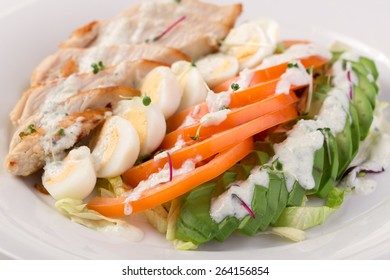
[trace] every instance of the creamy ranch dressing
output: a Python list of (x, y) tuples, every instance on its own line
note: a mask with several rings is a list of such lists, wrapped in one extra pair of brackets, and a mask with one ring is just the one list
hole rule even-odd
[[(127, 197), (125, 201), (125, 205), (132, 201), (139, 199), (140, 195), (145, 191), (159, 184), (169, 182), (170, 174), (170, 168), (169, 163), (166, 163), (162, 169), (159, 172), (151, 174), (147, 180), (141, 181), (132, 191), (122, 194)], [(189, 173), (195, 169), (195, 166), (199, 159), (193, 160), (188, 158), (179, 169), (173, 169), (173, 177)], [(126, 215), (126, 210), (125, 213)]]
[[(215, 93), (210, 89), (207, 94), (206, 101), (208, 108), (209, 112), (201, 118), (200, 122), (201, 126), (205, 127), (210, 126), (214, 126), (218, 125), (223, 122), (231, 111), (228, 107), (229, 107), (231, 100), (231, 94), (235, 92), (230, 86), (228, 90), (224, 92)], [(243, 69), (239, 74), (239, 79), (234, 83), (238, 84), (239, 89), (236, 91), (241, 91), (248, 88), (253, 77), (254, 71), (247, 69)], [(191, 123), (191, 118), (187, 119), (186, 117), (186, 123)]]
[(236, 183), (231, 185), (228, 190), (218, 197), (213, 200), (211, 205), (210, 214), (213, 220), (219, 223), (227, 216), (232, 216), (241, 219), (247, 215), (249, 215), (247, 211), (236, 198), (235, 200), (232, 195), (234, 194), (241, 198), (249, 207), (252, 201), (255, 185), (262, 186), (267, 188), (269, 183), (269, 177), (267, 171), (261, 170), (258, 166), (252, 170), (250, 175), (246, 181)]
[(325, 58), (330, 59), (332, 55), (329, 51), (315, 44), (296, 44), (287, 49), (284, 53), (270, 56), (265, 58), (261, 64), (255, 69), (263, 69), (274, 66), (284, 63), (290, 62), (291, 60), (295, 60), (300, 58), (312, 56), (316, 55)]
[(290, 91), (291, 86), (299, 86), (306, 85), (311, 83), (312, 79), (311, 75), (308, 74), (305, 68), (300, 61), (292, 61), (289, 63), (295, 64), (298, 66), (296, 67), (294, 66), (287, 69), (285, 73), (282, 75), (280, 80), (277, 84), (276, 89), (276, 94), (288, 94)]
[[(300, 120), (294, 127), (288, 135), (288, 138), (280, 144), (274, 145), (275, 153), (274, 159), (278, 159), (283, 165), (283, 170), (291, 175), (300, 183), (303, 188), (308, 189), (314, 188), (315, 184), (312, 174), (312, 171), (315, 151), (321, 148), (323, 144), (324, 138), (323, 134), (318, 130), (318, 124), (314, 121), (310, 121)], [(292, 185), (287, 187), (291, 189)]]
[(183, 139), (182, 135), (179, 135), (179, 136), (176, 141), (174, 147), (173, 147), (170, 149), (159, 153), (153, 157), (154, 162), (155, 161), (159, 160), (168, 156), (168, 153), (170, 153), (170, 154), (178, 150), (179, 150), (184, 147), (186, 143), (185, 142)]
[(41, 145), (44, 150), (46, 155), (51, 156), (60, 155), (61, 152), (73, 146), (81, 130), (81, 123), (82, 119), (80, 118), (72, 125), (64, 129), (64, 135), (55, 141), (54, 140), (59, 129), (58, 124), (67, 114), (68, 112), (61, 104), (71, 97), (76, 94), (80, 85), (80, 81), (71, 74), (56, 90), (49, 92), (43, 105), (39, 117), (40, 126), (45, 132), (44, 136), (41, 139)]
[[(359, 56), (345, 52), (341, 57), (333, 66), (332, 72), (333, 76), (333, 88), (328, 94), (317, 117), (313, 120), (300, 120), (288, 133), (287, 139), (283, 142), (275, 145), (275, 155), (271, 162), (277, 159), (282, 163), (286, 178), (286, 187), (290, 192), (296, 179), (304, 189), (313, 189), (315, 184), (312, 172), (314, 157), (315, 152), (322, 147), (324, 140), (324, 135), (317, 129), (322, 128), (330, 128), (333, 134), (341, 132), (344, 128), (346, 120), (349, 114), (350, 88), (351, 82), (348, 78), (348, 73), (351, 69), (350, 63), (347, 63), (347, 69), (343, 70), (342, 59), (357, 61)], [(247, 205), (250, 205), (253, 198), (253, 185), (248, 177), (248, 180), (241, 182), (237, 182), (224, 193), (212, 201), (210, 212), (211, 217), (218, 223), (228, 216), (243, 217), (248, 214), (244, 208), (235, 202), (231, 194), (236, 193), (242, 198)], [(266, 67), (285, 62), (289, 62), (295, 58), (317, 54), (325, 57), (330, 58), (329, 52), (321, 50), (317, 47), (313, 45), (300, 45), (290, 48), (290, 52), (285, 55), (278, 55), (264, 60)], [(280, 85), (281, 91), (282, 92), (287, 90), (287, 85)], [(351, 77), (352, 83), (358, 82)]]

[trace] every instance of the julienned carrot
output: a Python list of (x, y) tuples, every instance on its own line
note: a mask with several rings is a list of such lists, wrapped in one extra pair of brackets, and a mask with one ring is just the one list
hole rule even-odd
[[(278, 80), (274, 80), (269, 82), (260, 84), (244, 90), (235, 92), (231, 94), (229, 108), (233, 109), (248, 105), (264, 99), (271, 96), (275, 93)], [(183, 111), (176, 114), (167, 120), (167, 131), (169, 132), (173, 131), (182, 125), (187, 117), (190, 116), (194, 121), (198, 120), (209, 112), (208, 109), (207, 104), (208, 103), (204, 102), (198, 105), (193, 106)], [(290, 90), (294, 90), (296, 89), (293, 85)]]
[[(231, 102), (228, 108), (235, 108), (247, 105), (249, 104), (266, 98), (275, 92), (276, 86), (282, 74), (284, 74), (288, 67), (288, 63), (284, 63), (273, 67), (256, 71), (253, 77), (249, 88), (241, 91), (234, 92), (231, 96)], [(182, 125), (187, 117), (190, 117), (198, 120), (208, 112), (207, 104), (204, 102), (202, 103), (191, 107), (176, 114), (167, 120), (167, 131), (170, 132), (176, 129)], [(319, 67), (328, 62), (328, 59), (318, 56), (311, 56), (306, 58), (302, 58), (301, 61), (306, 68), (313, 66), (315, 68)], [(217, 92), (226, 91), (233, 82), (237, 81), (238, 77), (231, 79), (216, 87), (213, 91)], [(292, 86), (292, 90), (298, 89), (293, 87)]]
[(158, 185), (146, 190), (137, 198), (132, 201), (127, 201), (128, 198), (125, 196), (117, 198), (97, 197), (93, 198), (88, 204), (88, 208), (97, 211), (103, 215), (111, 217), (116, 216), (122, 216), (148, 209), (155, 207), (178, 197), (184, 194), (203, 183), (213, 179), (227, 170), (253, 150), (253, 142), (252, 138), (248, 138), (219, 154), (207, 163), (186, 174), (174, 177), (172, 181)]
[(249, 105), (241, 107), (231, 111), (223, 122), (215, 126), (211, 126), (199, 127), (199, 122), (173, 131), (166, 135), (160, 147), (163, 149), (170, 149), (174, 147), (178, 139), (181, 141), (186, 143), (191, 141), (193, 136), (197, 135), (201, 139), (203, 140), (210, 137), (215, 134), (242, 124), (269, 113), (280, 110), (284, 107), (298, 101), (297, 97), (292, 92), (288, 94), (273, 95), (267, 98)]
[[(263, 83), (280, 78), (280, 76), (284, 74), (287, 69), (289, 62), (281, 64), (271, 67), (263, 69), (257, 70), (254, 72), (253, 77), (249, 85), (250, 87), (260, 83)], [(300, 58), (296, 60), (300, 60), (303, 65), (307, 68), (313, 67), (316, 68), (322, 66), (330, 60), (320, 56), (308, 56), (310, 57)], [(215, 87), (213, 90), (216, 93), (228, 90), (232, 83), (239, 81), (239, 77), (235, 77), (230, 79)]]
[[(188, 159), (192, 159), (197, 162), (207, 159), (222, 151), (232, 145), (236, 144), (253, 135), (282, 123), (295, 119), (297, 116), (297, 112), (295, 106), (291, 104), (284, 107), (279, 110), (265, 115), (238, 126), (216, 134), (209, 138), (202, 141), (194, 141), (192, 145), (184, 147), (169, 154), (174, 168), (179, 168)], [(125, 183), (133, 187), (137, 186), (141, 180), (145, 180), (152, 174), (163, 168), (168, 161), (167, 157), (163, 157), (156, 160), (152, 159), (141, 164), (131, 168), (122, 175)]]

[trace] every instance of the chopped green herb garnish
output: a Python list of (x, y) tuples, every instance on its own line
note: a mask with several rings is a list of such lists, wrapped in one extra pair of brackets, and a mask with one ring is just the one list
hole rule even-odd
[(60, 136), (65, 136), (65, 130), (62, 128), (58, 130), (56, 134)]
[(295, 63), (291, 62), (289, 63), (288, 63), (287, 67), (290, 68), (298, 68), (298, 63)]
[(195, 141), (200, 139), (200, 132), (201, 126), (200, 124), (195, 135), (194, 136), (190, 136), (191, 139)]
[(360, 177), (365, 177), (366, 176), (366, 172), (362, 171), (360, 172), (359, 172), (357, 176)]
[(308, 74), (312, 74), (314, 71), (314, 67), (312, 66), (307, 69), (306, 70)]
[(144, 94), (142, 101), (144, 106), (148, 106), (150, 105), (152, 100), (151, 99), (149, 96), (145, 95)]
[(230, 109), (230, 108), (224, 105), (219, 108), (220, 112), (221, 110), (225, 110)]
[(342, 60), (342, 67), (343, 71), (346, 71), (347, 69), (347, 65), (348, 61), (346, 60)]
[(31, 124), (26, 128), (27, 129), (19, 133), (19, 136), (22, 137), (30, 135), (33, 133), (37, 132), (36, 128), (35, 128), (34, 124)]
[(91, 66), (93, 70), (93, 74), (96, 74), (105, 69), (105, 67), (102, 61), (97, 62), (99, 63), (95, 63), (91, 64)]
[(179, 3), (181, 3), (181, 0), (174, 0), (174, 2)]
[(235, 83), (232, 83), (231, 85), (231, 89), (234, 91), (236, 91), (240, 89), (240, 88), (239, 84)]
[(193, 67), (197, 67), (197, 66), (194, 60), (191, 61), (191, 66)]
[(279, 42), (276, 47), (276, 48), (275, 52), (278, 53), (283, 53), (286, 49), (286, 48), (283, 42)]

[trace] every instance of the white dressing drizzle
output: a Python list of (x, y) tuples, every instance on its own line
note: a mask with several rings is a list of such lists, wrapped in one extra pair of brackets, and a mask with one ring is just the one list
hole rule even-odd
[(300, 61), (291, 61), (290, 64), (293, 65), (297, 65), (295, 66), (289, 67), (286, 71), (281, 77), (280, 81), (277, 83), (276, 90), (275, 94), (288, 94), (290, 91), (291, 86), (299, 86), (306, 85), (311, 83), (312, 79), (311, 75), (309, 75), (305, 68)]
[[(148, 179), (141, 181), (132, 191), (122, 194), (127, 197), (125, 201), (125, 206), (130, 204), (129, 202), (137, 200), (143, 192), (153, 187), (163, 183), (169, 182), (170, 176), (170, 168), (169, 163), (166, 163), (162, 169), (159, 172), (151, 174)], [(173, 168), (173, 178), (177, 176), (189, 173), (195, 169), (196, 162), (198, 162), (202, 159), (196, 158), (195, 160), (191, 159), (186, 160), (180, 168), (178, 169)]]
[(330, 52), (324, 48), (315, 44), (296, 44), (287, 49), (284, 53), (280, 54), (273, 55), (265, 58), (261, 64), (255, 69), (263, 69), (281, 64), (291, 62), (289, 61), (294, 60), (315, 55), (329, 59), (332, 57)]
[(214, 220), (218, 223), (222, 221), (226, 216), (233, 216), (237, 218), (237, 219), (241, 219), (247, 215), (249, 215), (247, 211), (241, 204), (238, 200), (233, 198), (233, 194), (236, 195), (250, 207), (252, 201), (255, 185), (262, 186), (267, 188), (269, 183), (269, 177), (267, 171), (261, 170), (258, 166), (252, 170), (251, 174), (247, 180), (241, 182), (237, 182), (231, 185), (228, 190), (218, 197), (213, 200), (211, 205), (210, 214), (213, 220)]

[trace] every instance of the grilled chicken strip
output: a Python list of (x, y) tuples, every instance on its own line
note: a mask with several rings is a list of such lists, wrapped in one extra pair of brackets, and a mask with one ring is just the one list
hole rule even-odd
[(189, 60), (188, 57), (178, 50), (171, 48), (162, 46), (146, 44), (128, 44), (124, 45), (99, 46), (85, 49), (75, 48), (64, 48), (49, 56), (40, 63), (34, 70), (31, 79), (32, 86), (44, 83), (59, 78), (63, 78), (75, 73), (87, 73), (92, 71), (91, 65), (100, 61), (104, 63), (105, 67), (110, 67), (115, 66), (125, 61), (134, 61), (143, 59), (160, 62), (169, 65), (178, 60)]
[[(138, 13), (128, 12), (111, 20), (99, 21), (101, 22), (94, 21), (80, 28), (73, 32), (70, 38), (61, 45), (64, 48), (74, 47), (85, 48), (93, 46), (148, 43), (177, 48), (191, 58), (196, 59), (217, 49), (219, 40), (224, 39), (231, 27), (231, 23), (235, 21), (241, 11), (241, 5), (232, 5), (231, 9), (236, 12), (227, 13), (228, 20), (226, 25), (217, 21), (208, 20), (209, 16), (205, 16), (200, 9), (191, 10), (191, 6), (185, 3), (201, 3), (198, 1), (193, 0), (169, 6), (174, 8), (163, 9), (159, 10), (160, 4), (164, 7), (164, 1), (150, 9), (143, 13)], [(167, 29), (171, 29), (165, 35), (159, 38)], [(210, 5), (214, 8), (219, 6), (203, 3), (201, 5)], [(142, 6), (138, 6), (138, 9), (142, 10)], [(178, 19), (183, 19), (175, 24)], [(180, 7), (188, 7), (185, 9)]]
[(125, 16), (129, 17), (135, 15), (141, 18), (144, 17), (166, 19), (178, 18), (184, 15), (192, 19), (205, 20), (209, 22), (222, 24), (229, 28), (233, 27), (237, 18), (242, 13), (242, 4), (224, 5), (214, 5), (216, 4), (202, 2), (198, 0), (181, 0), (180, 3), (173, 1), (168, 1), (154, 0), (152, 1), (144, 2), (133, 6), (121, 13), (120, 16)]
[[(138, 88), (140, 81), (154, 68), (163, 64), (145, 60), (122, 63), (115, 67), (108, 68), (96, 74), (91, 73), (85, 74), (77, 74), (64, 78), (59, 79), (40, 86), (33, 87), (24, 92), (22, 96), (10, 114), (11, 120), (15, 126), (18, 126), (26, 120), (30, 116), (40, 111), (44, 104), (51, 103), (59, 104), (64, 101), (80, 92), (86, 91), (97, 88), (120, 86), (134, 88)], [(57, 108), (51, 108), (54, 110)]]
[[(161, 34), (179, 18), (173, 18), (165, 20), (144, 18), (128, 17), (120, 17), (114, 19), (94, 23), (92, 28), (83, 28), (73, 33), (70, 39), (63, 43), (60, 47), (65, 48), (71, 47), (76, 48), (86, 48), (96, 46), (107, 46), (125, 44), (136, 44), (149, 43), (153, 45), (158, 45), (176, 48), (184, 53), (194, 60), (218, 48), (218, 41), (224, 38), (230, 29), (219, 23), (211, 24), (206, 21), (201, 21), (193, 19), (185, 19), (180, 22), (169, 32), (158, 40), (153, 40)], [(87, 30), (87, 33), (83, 33), (82, 30)]]
[[(5, 166), (9, 173), (20, 176), (28, 176), (41, 169), (45, 164), (47, 156), (49, 156), (42, 143), (45, 139), (47, 131), (39, 127), (39, 123), (34, 124), (34, 129), (29, 131), (29, 134), (23, 135), (23, 129), (31, 125), (31, 121), (37, 117), (33, 116), (25, 122), (27, 123), (21, 126), (15, 134), (11, 142), (10, 150), (6, 158)], [(66, 131), (76, 125), (79, 127), (76, 134), (62, 135), (58, 134), (57, 136), (50, 139), (53, 150), (55, 150), (57, 155), (72, 147), (82, 138), (86, 136), (105, 119), (109, 110), (105, 108), (101, 109), (94, 109), (65, 116), (57, 125)]]

